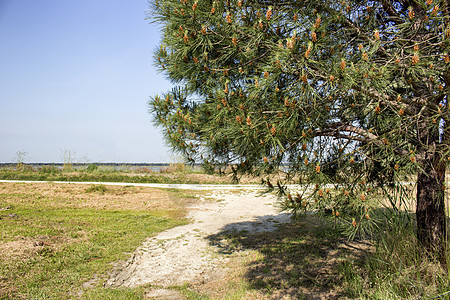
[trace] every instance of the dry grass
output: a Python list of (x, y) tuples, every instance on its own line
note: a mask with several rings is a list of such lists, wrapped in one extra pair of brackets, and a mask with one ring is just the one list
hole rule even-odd
[(189, 198), (171, 198), (168, 190), (144, 187), (122, 186), (107, 186), (105, 193), (90, 191), (93, 185), (68, 184), (54, 183), (0, 183), (0, 195), (9, 199), (13, 200), (15, 204), (32, 204), (44, 201), (46, 205), (56, 208), (59, 207), (86, 208), (116, 210), (146, 210), (157, 209), (168, 210), (184, 206), (189, 205)]
[[(39, 183), (0, 183), (0, 299), (26, 299), (43, 298), (62, 299), (69, 298), (83, 289), (82, 284), (98, 275), (103, 276), (112, 267), (111, 263), (127, 257), (126, 253), (132, 251), (141, 244), (144, 239), (162, 230), (186, 223), (184, 219), (188, 206), (196, 201), (195, 195), (189, 191), (166, 190), (141, 187), (100, 186), (71, 184)], [(96, 293), (104, 293), (101, 283), (104, 278), (95, 281)], [(139, 289), (124, 292), (138, 295), (144, 292)]]
[[(384, 253), (380, 253), (381, 246), (376, 252), (371, 244), (361, 241), (349, 243), (328, 224), (307, 215), (297, 223), (283, 225), (277, 232), (256, 234), (223, 232), (210, 237), (211, 242), (231, 260), (214, 274), (210, 281), (196, 283), (188, 287), (190, 295), (185, 288), (180, 291), (189, 299), (237, 299), (325, 299), (366, 298), (383, 299), (425, 297), (443, 294), (450, 285), (444, 274), (433, 264), (411, 256), (418, 251), (413, 238), (403, 232), (387, 240)], [(83, 210), (121, 212), (141, 212), (162, 211), (175, 218), (182, 219), (188, 206), (195, 202), (195, 192), (136, 187), (110, 186), (102, 187), (90, 185), (43, 183), (0, 183), (0, 263), (6, 271), (0, 274), (0, 298), (33, 298), (33, 294), (26, 294), (23, 286), (37, 286), (48, 295), (54, 295), (45, 289), (76, 290), (84, 282), (90, 280), (97, 270), (103, 269), (117, 259), (117, 255), (111, 255), (111, 261), (106, 260), (75, 280), (72, 285), (52, 283), (46, 288), (39, 287), (45, 285), (42, 273), (53, 272), (52, 268), (46, 269), (64, 250), (89, 241), (97, 228), (84, 229), (86, 223), (70, 220), (71, 216), (67, 216), (69, 225), (56, 221), (51, 224), (32, 223), (33, 227), (17, 208), (33, 208), (37, 218), (51, 210)], [(97, 263), (104, 258), (92, 251), (73, 263), (77, 268), (81, 265)], [(93, 299), (101, 299), (100, 295), (120, 292), (107, 290), (97, 286)], [(6, 225), (17, 221), (17, 233), (11, 234), (1, 228)], [(122, 291), (126, 293), (146, 294), (143, 290)], [(21, 232), (19, 226), (30, 226), (30, 232)], [(32, 269), (19, 269), (30, 263), (36, 263)], [(41, 233), (45, 226), (51, 226), (51, 233)], [(130, 246), (131, 252), (140, 242), (136, 241)], [(116, 247), (104, 244), (99, 253), (107, 247)], [(82, 255), (78, 248), (73, 253)], [(10, 276), (9, 269), (16, 273)]]

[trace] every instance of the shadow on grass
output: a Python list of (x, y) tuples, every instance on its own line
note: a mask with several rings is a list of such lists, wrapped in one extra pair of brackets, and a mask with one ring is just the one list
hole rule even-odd
[(270, 298), (277, 298), (290, 297), (294, 299), (337, 299), (345, 295), (342, 288), (343, 279), (339, 272), (339, 265), (345, 260), (350, 259), (358, 265), (362, 265), (365, 255), (370, 248), (369, 244), (361, 242), (349, 242), (345, 239), (330, 225), (312, 216), (304, 216), (294, 223), (278, 224), (278, 229), (270, 232), (237, 231), (236, 228), (248, 228), (257, 227), (258, 223), (266, 223), (272, 219), (276, 221), (276, 216), (266, 216), (254, 222), (242, 222), (228, 225), (217, 234), (209, 236), (210, 243), (218, 247), (222, 253), (230, 254), (240, 251), (251, 250), (257, 252), (245, 268), (244, 280), (249, 284), (250, 288), (266, 295)]

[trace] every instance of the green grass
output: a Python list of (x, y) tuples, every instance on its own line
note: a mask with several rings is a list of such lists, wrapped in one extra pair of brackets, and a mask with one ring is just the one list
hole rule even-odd
[[(113, 263), (125, 259), (148, 237), (168, 228), (186, 223), (184, 216), (186, 203), (194, 201), (195, 196), (187, 192), (174, 189), (164, 189), (168, 194), (167, 205), (150, 209), (140, 202), (140, 209), (130, 209), (120, 200), (148, 190), (141, 188), (94, 185), (83, 187), (76, 185), (8, 183), (0, 185), (0, 247), (14, 242), (16, 252), (8, 256), (0, 252), (0, 299), (78, 299), (142, 299), (151, 286), (132, 288), (106, 288), (102, 286)], [(281, 225), (278, 231), (265, 233), (251, 234), (247, 232), (222, 232), (209, 237), (211, 244), (217, 246), (220, 252), (230, 257), (230, 273), (206, 290), (188, 285), (171, 287), (188, 299), (264, 299), (288, 297), (296, 299), (319, 297), (333, 299), (449, 299), (450, 278), (433, 259), (423, 254), (416, 241), (413, 223), (406, 215), (388, 216), (385, 224), (388, 230), (372, 236), (370, 241), (360, 239), (353, 242), (348, 241), (330, 224), (311, 215), (300, 217), (297, 223)], [(102, 205), (85, 206), (86, 197), (90, 201), (98, 200)], [(93, 280), (89, 287), (83, 287), (83, 283)], [(37, 189), (42, 185), (46, 185), (47, 189)], [(101, 200), (107, 199), (105, 208)], [(49, 195), (49, 190), (56, 194)]]
[(100, 299), (105, 300), (140, 300), (144, 299), (145, 289), (143, 288), (145, 287), (112, 289), (107, 289), (98, 287), (91, 290), (86, 291), (84, 295), (83, 293), (82, 299), (96, 300)]
[(101, 194), (104, 194), (107, 190), (106, 186), (102, 184), (98, 184), (96, 185), (92, 185), (88, 188), (86, 190), (87, 193), (90, 193), (97, 192)]
[[(5, 193), (0, 195), (0, 244), (15, 243), (13, 256), (0, 256), (0, 299), (18, 298), (35, 299), (63, 299), (76, 298), (83, 290), (82, 284), (94, 278), (95, 274), (107, 274), (112, 267), (111, 263), (125, 259), (141, 244), (144, 239), (166, 229), (186, 223), (179, 208), (170, 211), (158, 209), (151, 210), (99, 209), (79, 207), (67, 207), (63, 200), (56, 206), (54, 202), (62, 199), (47, 197), (31, 191), (29, 194), (15, 195)], [(89, 299), (141, 299), (144, 292), (143, 288), (114, 290), (102, 288), (102, 282), (107, 278), (101, 277), (90, 288), (84, 290), (83, 297)], [(179, 194), (173, 197), (183, 196)]]
[(178, 183), (179, 181), (164, 176), (150, 175), (131, 175), (119, 173), (100, 173), (78, 172), (63, 172), (49, 173), (37, 171), (27, 171), (5, 170), (0, 170), (0, 179), (5, 180), (15, 180), (38, 181), (62, 181), (85, 182), (118, 182), (141, 183)]
[[(189, 184), (201, 184), (202, 180), (191, 178), (190, 174), (197, 174), (187, 167), (181, 167), (165, 169), (161, 170), (161, 173), (147, 174), (138, 174), (125, 170), (118, 170), (89, 166), (83, 170), (74, 170), (60, 169), (50, 166), (44, 166), (38, 169), (34, 169), (30, 167), (26, 168), (0, 168), (0, 180), (13, 180), (36, 181), (61, 181), (84, 182), (117, 182), (140, 183), (153, 183), (176, 184), (184, 183)], [(224, 183), (224, 180), (218, 177), (218, 181), (208, 183)]]
[[(433, 256), (425, 253), (418, 243), (412, 226), (397, 226), (385, 231), (383, 235), (374, 241), (374, 250), (361, 261), (344, 261), (340, 266), (340, 271), (348, 295), (356, 298), (384, 299), (449, 299), (450, 279), (448, 275), (448, 271), (444, 270)], [(449, 251), (446, 256), (450, 258)]]

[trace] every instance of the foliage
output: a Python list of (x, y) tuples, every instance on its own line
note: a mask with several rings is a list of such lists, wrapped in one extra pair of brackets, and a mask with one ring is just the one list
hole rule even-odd
[[(378, 204), (380, 191), (389, 198), (393, 208), (398, 210), (397, 201), (408, 201), (414, 193), (404, 187), (403, 182), (413, 180), (410, 174), (417, 173), (418, 187), (417, 191), (419, 235), (427, 246), (431, 246), (431, 231), (442, 241), (444, 236), (443, 197), (446, 157), (450, 157), (447, 138), (449, 41), (450, 33), (447, 2), (439, 0), (401, 1), (275, 1), (231, 0), (223, 1), (153, 0), (149, 17), (164, 26), (160, 49), (155, 52), (156, 64), (179, 88), (151, 99), (149, 106), (156, 124), (162, 126), (168, 143), (191, 161), (220, 167), (231, 164), (234, 173), (268, 174), (281, 167), (286, 171), (288, 180), (299, 179), (304, 188), (296, 194), (286, 190), (282, 181), (277, 184), (284, 199), (284, 207), (295, 212), (310, 210), (327, 214), (350, 229), (352, 233), (370, 231), (378, 225), (371, 212)], [(267, 180), (268, 187), (272, 188), (275, 184)]]
[(61, 173), (61, 170), (59, 169), (54, 165), (45, 165), (41, 167), (39, 171), (46, 174), (54, 174)]

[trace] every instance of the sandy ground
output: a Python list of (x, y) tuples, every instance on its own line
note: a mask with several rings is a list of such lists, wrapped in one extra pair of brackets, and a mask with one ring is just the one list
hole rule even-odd
[(147, 296), (156, 298), (170, 295), (165, 294), (164, 287), (179, 285), (186, 283), (207, 282), (209, 278), (215, 274), (222, 264), (227, 261), (227, 256), (220, 253), (218, 249), (210, 243), (207, 237), (225, 231), (241, 231), (256, 232), (274, 230), (278, 224), (290, 221), (290, 215), (286, 213), (280, 213), (275, 204), (276, 198), (272, 195), (259, 196), (260, 192), (256, 190), (229, 191), (217, 190), (206, 196), (195, 206), (190, 209), (189, 217), (193, 220), (190, 224), (165, 231), (156, 236), (145, 241), (142, 246), (138, 248), (128, 261), (116, 267), (106, 285), (113, 287), (133, 287), (145, 284), (150, 284), (163, 288), (154, 290)]

